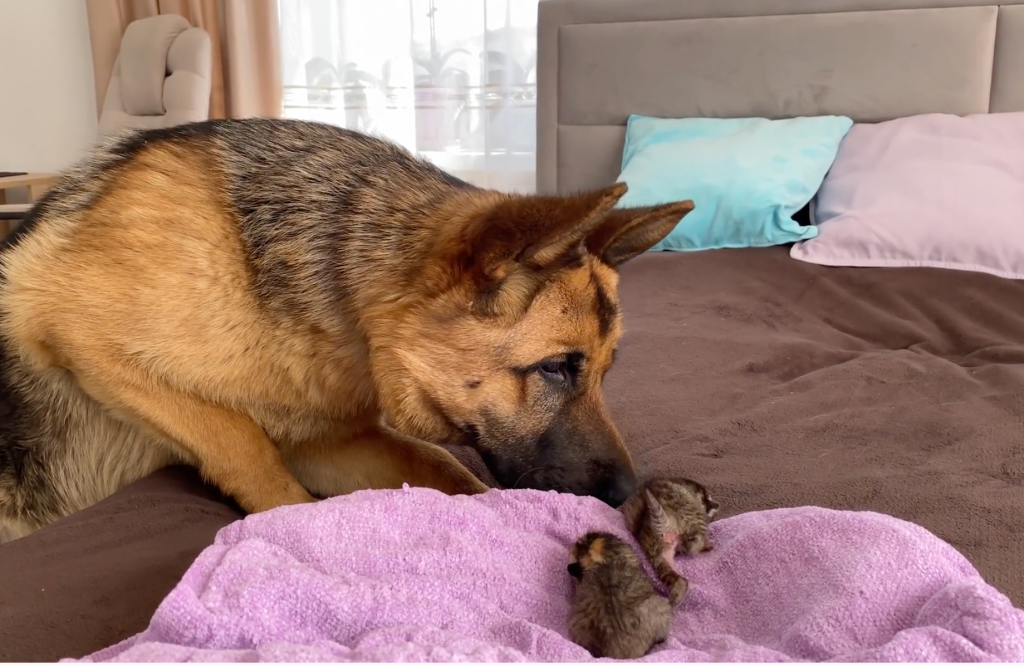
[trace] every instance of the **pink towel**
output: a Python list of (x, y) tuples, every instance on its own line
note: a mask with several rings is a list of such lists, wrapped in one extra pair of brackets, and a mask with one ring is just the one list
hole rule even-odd
[[(493, 491), (477, 497), (448, 497), (431, 490), (408, 488), (394, 491), (367, 491), (310, 505), (288, 507), (250, 517), (224, 528), (162, 603), (144, 632), (82, 661), (588, 661), (591, 655), (565, 637), (572, 587), (566, 569), (569, 545), (589, 529), (607, 530), (629, 539), (620, 514), (594, 499), (529, 490)], [(712, 523), (713, 551), (677, 561), (691, 583), (689, 600), (677, 611), (670, 639), (652, 649), (643, 661), (1024, 661), (1024, 614), (984, 581), (957, 551), (921, 527), (880, 514), (805, 507), (744, 514)]]

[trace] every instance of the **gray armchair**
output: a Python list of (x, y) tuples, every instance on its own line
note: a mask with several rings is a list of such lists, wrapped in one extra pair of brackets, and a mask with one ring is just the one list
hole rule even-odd
[[(158, 128), (207, 119), (212, 79), (212, 48), (210, 36), (203, 29), (192, 27), (186, 19), (178, 15), (160, 15), (133, 21), (125, 31), (99, 119), (99, 139), (128, 128), (147, 129)], [(24, 217), (34, 200), (40, 197), (56, 180), (57, 175), (48, 173), (16, 174), (0, 174), (0, 239)], [(8, 203), (5, 198), (7, 189), (28, 189), (28, 203)]]
[(100, 138), (127, 128), (158, 128), (208, 119), (212, 72), (212, 47), (210, 37), (204, 30), (194, 27), (182, 16), (170, 14), (150, 17), (134, 21), (126, 28), (99, 119)]

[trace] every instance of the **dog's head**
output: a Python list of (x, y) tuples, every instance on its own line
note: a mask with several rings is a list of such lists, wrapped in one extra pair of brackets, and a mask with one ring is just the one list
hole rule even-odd
[(375, 374), (392, 388), (382, 397), (387, 418), (398, 430), (437, 442), (463, 441), (476, 448), (499, 483), (508, 488), (525, 487), (593, 495), (616, 507), (637, 489), (637, 480), (630, 456), (603, 403), (602, 381), (613, 361), (622, 329), (617, 291), (618, 267), (660, 241), (694, 205), (689, 201), (648, 208), (613, 209), (627, 187), (621, 183), (602, 190), (569, 196), (524, 196), (472, 190), (446, 208), (434, 237), (415, 269), (419, 297), (396, 321), (385, 349), (375, 356)]

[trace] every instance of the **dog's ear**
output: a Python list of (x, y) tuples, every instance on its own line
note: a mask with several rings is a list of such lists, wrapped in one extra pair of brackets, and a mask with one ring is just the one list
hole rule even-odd
[(595, 230), (615, 204), (626, 193), (627, 185), (619, 183), (604, 189), (563, 196), (519, 195), (505, 195), (476, 215), (466, 231), (468, 268), (483, 287), (491, 287), (502, 281), (518, 268), (538, 272), (568, 264), (582, 257), (585, 239)]
[(451, 201), (442, 213), (448, 218), (443, 231), (438, 237), (425, 267), (418, 275), (420, 287), (427, 293), (443, 291), (458, 283), (468, 284), (475, 294), (473, 306), (477, 313), (489, 316), (502, 313), (520, 313), (553, 272), (583, 262), (586, 254), (586, 240), (627, 190), (626, 184), (617, 184), (603, 189), (561, 196), (523, 195), (475, 190)]
[(616, 267), (646, 251), (667, 236), (686, 214), (693, 210), (694, 204), (691, 199), (657, 206), (614, 209), (609, 211), (588, 236), (586, 240), (587, 250), (611, 267)]

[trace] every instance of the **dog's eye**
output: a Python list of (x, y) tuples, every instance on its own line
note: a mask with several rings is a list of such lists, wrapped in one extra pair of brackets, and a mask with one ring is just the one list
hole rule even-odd
[(546, 378), (554, 380), (563, 380), (567, 377), (568, 369), (568, 364), (565, 360), (555, 359), (551, 359), (541, 363), (538, 367), (539, 373)]

